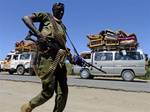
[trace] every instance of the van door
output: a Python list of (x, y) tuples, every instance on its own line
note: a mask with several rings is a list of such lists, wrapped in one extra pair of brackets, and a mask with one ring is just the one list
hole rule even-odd
[[(103, 67), (102, 68), (102, 70), (106, 71), (107, 72), (106, 76), (107, 75), (111, 75), (113, 71), (113, 61), (112, 63), (113, 57), (113, 53), (111, 52), (95, 52), (93, 55), (93, 65), (99, 68)], [(91, 73), (91, 74), (96, 75), (106, 75), (104, 73), (103, 73), (98, 70), (94, 68), (92, 68)]]
[(11, 68), (9, 69), (16, 69), (18, 64), (19, 55), (18, 54), (14, 54), (16, 55), (13, 55), (11, 62), (11, 66), (10, 64)]
[(137, 52), (131, 51), (133, 52), (129, 51), (131, 52), (126, 52), (126, 55), (124, 55), (120, 52), (116, 52), (115, 55), (114, 64), (115, 74), (121, 74), (121, 72), (125, 69), (129, 69), (134, 71), (132, 72), (136, 73), (134, 74), (137, 75), (145, 74), (145, 64), (144, 66), (145, 62), (142, 54), (139, 53), (141, 52)]
[(10, 65), (12, 58), (13, 55), (7, 55), (4, 61), (3, 68), (1, 69), (5, 70), (9, 70), (10, 69)]
[(31, 60), (32, 56), (31, 53), (24, 53), (20, 55), (20, 62), (25, 68), (26, 69), (30, 68), (31, 66)]

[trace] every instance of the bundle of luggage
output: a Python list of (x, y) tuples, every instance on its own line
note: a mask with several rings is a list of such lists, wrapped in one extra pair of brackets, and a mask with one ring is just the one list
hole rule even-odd
[(87, 35), (87, 37), (89, 40), (88, 47), (92, 50), (123, 50), (121, 49), (129, 50), (133, 50), (137, 49), (138, 44), (136, 35), (134, 34), (128, 34), (122, 31), (123, 30), (119, 30), (115, 32), (114, 32), (110, 30), (104, 30), (102, 31), (98, 34), (91, 35)]
[(16, 42), (15, 45), (15, 50), (20, 52), (24, 52), (35, 51), (37, 50), (37, 47), (35, 43), (29, 40), (23, 40), (19, 42)]

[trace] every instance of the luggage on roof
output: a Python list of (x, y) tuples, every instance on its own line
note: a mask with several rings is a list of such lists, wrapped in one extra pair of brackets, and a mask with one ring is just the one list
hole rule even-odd
[(115, 32), (114, 32), (110, 30), (104, 30), (99, 33), (100, 34), (87, 35), (88, 41), (89, 39), (88, 47), (92, 50), (118, 50), (122, 49), (133, 50), (137, 49), (138, 45), (137, 38), (135, 34), (128, 34), (121, 30), (119, 30)]
[(15, 50), (20, 52), (24, 52), (35, 51), (37, 50), (36, 44), (33, 42), (29, 40), (23, 40), (19, 42), (16, 42), (15, 45)]

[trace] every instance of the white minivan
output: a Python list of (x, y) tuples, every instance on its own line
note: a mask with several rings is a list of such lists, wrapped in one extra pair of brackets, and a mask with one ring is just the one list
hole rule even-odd
[(31, 72), (32, 75), (34, 75), (34, 73), (32, 69), (33, 61), (35, 57), (35, 53), (33, 52), (27, 52), (19, 53), (15, 52), (11, 52), (7, 54), (5, 60), (1, 62), (1, 71), (8, 71), (10, 75), (11, 74), (16, 73), (20, 75), (22, 75), (26, 72)]
[(120, 76), (126, 81), (131, 81), (137, 76), (144, 76), (146, 72), (145, 67), (145, 56), (142, 50), (128, 51), (124, 51), (125, 50), (121, 51), (104, 51), (94, 52), (90, 52), (80, 53), (82, 54), (86, 54), (88, 58), (89, 59), (85, 59), (85, 60), (98, 68), (100, 68), (108, 73), (105, 74), (96, 69), (92, 67), (82, 67), (76, 66), (78, 65), (73, 66), (73, 72), (75, 73), (79, 73), (82, 79), (83, 78), (92, 78), (95, 76)]

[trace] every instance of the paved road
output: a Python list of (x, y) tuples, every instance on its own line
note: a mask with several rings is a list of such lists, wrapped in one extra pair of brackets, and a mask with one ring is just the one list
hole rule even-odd
[[(96, 78), (92, 80), (82, 79), (78, 78), (80, 77), (74, 76), (69, 76), (68, 79), (68, 85), (71, 86), (81, 86), (95, 88), (107, 89), (114, 90), (130, 91), (135, 92), (146, 92), (150, 93), (150, 81), (135, 80), (134, 82), (127, 82), (117, 79)], [(26, 75), (24, 76), (13, 75), (9, 75), (6, 73), (0, 73), (0, 79), (3, 80), (8, 80), (23, 81), (27, 81), (40, 83), (40, 80), (37, 78), (39, 77)]]

